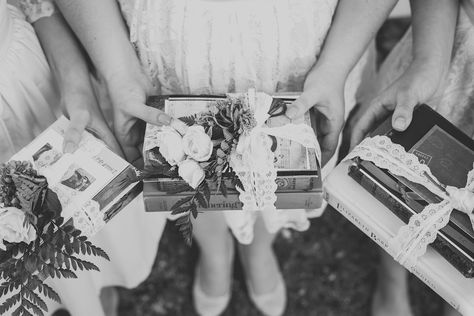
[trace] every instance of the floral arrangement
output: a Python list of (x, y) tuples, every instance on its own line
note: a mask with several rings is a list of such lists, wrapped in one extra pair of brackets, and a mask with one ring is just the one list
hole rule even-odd
[(148, 172), (159, 174), (174, 178), (182, 178), (187, 184), (170, 193), (193, 192), (188, 196), (184, 197), (171, 207), (171, 214), (179, 216), (176, 222), (187, 244), (191, 244), (192, 238), (192, 227), (191, 216), (198, 217), (198, 207), (207, 208), (211, 194), (210, 187), (216, 187), (218, 192), (227, 197), (227, 188), (223, 181), (230, 181), (237, 188), (243, 192), (244, 188), (239, 178), (230, 165), (230, 156), (234, 153), (241, 135), (250, 131), (255, 125), (255, 120), (252, 111), (247, 107), (243, 98), (228, 98), (218, 101), (205, 112), (182, 118), (180, 120), (186, 124), (175, 124), (162, 128), (159, 135), (160, 141), (159, 151), (156, 156), (156, 161)]
[(30, 162), (11, 161), (5, 164), (0, 165), (0, 277), (2, 281), (0, 288), (0, 297), (3, 302), (0, 306), (0, 314), (5, 315), (11, 308), (17, 307), (10, 315), (43, 315), (47, 310), (47, 305), (41, 296), (60, 302), (60, 296), (43, 281), (47, 278), (76, 278), (75, 270), (99, 270), (95, 264), (79, 257), (81, 255), (87, 255), (101, 257), (108, 260), (107, 254), (101, 249), (95, 246), (73, 226), (72, 220), (66, 221), (61, 215), (61, 204), (56, 194), (49, 188), (46, 178), (37, 173)]

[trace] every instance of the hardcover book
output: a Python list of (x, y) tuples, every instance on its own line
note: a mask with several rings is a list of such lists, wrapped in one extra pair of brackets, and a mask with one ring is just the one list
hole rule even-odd
[(69, 121), (64, 117), (60, 117), (56, 122), (11, 158), (13, 160), (30, 161), (40, 174), (46, 177), (50, 187), (58, 196), (62, 206), (62, 215), (66, 221), (72, 219), (76, 228), (82, 231), (84, 235), (90, 236), (96, 233), (142, 191), (142, 182), (133, 182), (136, 171), (134, 167), (113, 152), (101, 141), (88, 132), (84, 132), (79, 148), (73, 153), (62, 153), (63, 137)]
[[(320, 175), (320, 168), (315, 151), (285, 139), (279, 139), (275, 137), (272, 149), (275, 154), (275, 165), (277, 169), (277, 208), (284, 209), (314, 209), (319, 208), (322, 202), (322, 185)], [(183, 196), (175, 192), (186, 193), (179, 189), (187, 186), (186, 182), (180, 179), (159, 176), (144, 181), (144, 198), (147, 211), (169, 211), (171, 206)], [(225, 100), (228, 96), (201, 96), (175, 95), (173, 96), (158, 96), (149, 98), (147, 104), (154, 107), (162, 109), (171, 116), (178, 118), (185, 118), (191, 115), (202, 112), (220, 100)], [(223, 181), (220, 185), (226, 187), (227, 197), (212, 194), (208, 210), (214, 210), (241, 209), (242, 205), (237, 191), (232, 181)], [(145, 152), (144, 150), (145, 169), (158, 163), (157, 156), (160, 148), (147, 146), (147, 139), (152, 139), (160, 127), (147, 125), (145, 136)], [(269, 114), (277, 114), (285, 109), (287, 105), (296, 99), (296, 94), (274, 95)], [(304, 119), (306, 124), (312, 125), (316, 122), (313, 114), (308, 113)], [(211, 184), (209, 189), (213, 192), (217, 192), (219, 188), (215, 184)], [(293, 192), (299, 196), (299, 200), (292, 197)]]
[[(389, 240), (395, 236), (404, 223), (401, 219), (397, 216), (355, 180), (347, 174), (353, 163), (350, 161), (345, 161), (337, 166), (325, 179), (324, 186), (324, 197), (328, 203), (350, 221), (388, 253), (394, 256), (389, 245)], [(463, 315), (474, 315), (474, 280), (466, 277), (442, 256), (431, 247), (428, 247), (427, 252), (418, 259), (418, 264), (413, 272), (417, 277), (456, 309)]]
[[(474, 161), (474, 141), (460, 131), (453, 125), (429, 107), (423, 104), (415, 110), (412, 123), (406, 131), (401, 133), (391, 129), (390, 119), (374, 131), (374, 135), (386, 135), (395, 143), (402, 145), (407, 151), (416, 155), (421, 162), (427, 164), (434, 175), (442, 184), (458, 187), (465, 187), (468, 172), (472, 169)], [(357, 181), (390, 210), (406, 223), (412, 215), (421, 212), (427, 204), (441, 202), (442, 199), (422, 186), (411, 182), (402, 177), (394, 175), (388, 171), (377, 167), (373, 163), (356, 158), (355, 163), (349, 170), (349, 175)], [(462, 212), (454, 211), (447, 226), (441, 230), (432, 246), (466, 277), (474, 278), (474, 232), (469, 217)]]

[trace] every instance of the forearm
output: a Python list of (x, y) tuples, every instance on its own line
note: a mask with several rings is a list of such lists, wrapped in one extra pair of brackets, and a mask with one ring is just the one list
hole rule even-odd
[(340, 0), (336, 10), (333, 22), (325, 41), (325, 43), (318, 60), (317, 67), (321, 66), (331, 70), (331, 72), (345, 79), (349, 73), (363, 54), (371, 40), (374, 38), (378, 30), (386, 19), (398, 0)]
[(419, 64), (419, 63), (437, 70), (438, 74), (441, 76), (446, 72), (449, 67), (451, 58), (459, 4), (457, 0), (411, 0), (413, 20), (412, 24), (413, 30), (413, 62)]
[(134, 50), (128, 38), (128, 34), (118, 6), (115, 0), (55, 0), (66, 19), (80, 40), (98, 69), (107, 80), (119, 74), (125, 69), (139, 69), (139, 63)]
[(73, 90), (87, 91), (91, 89), (90, 87), (89, 70), (84, 56), (80, 46), (70, 29), (60, 14), (57, 13), (49, 17), (41, 18), (33, 24), (50, 66), (59, 88), (62, 95)]

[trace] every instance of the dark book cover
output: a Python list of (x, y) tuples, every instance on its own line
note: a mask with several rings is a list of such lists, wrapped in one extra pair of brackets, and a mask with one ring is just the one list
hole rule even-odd
[[(391, 129), (391, 117), (383, 123), (373, 132), (373, 135), (386, 135), (395, 143), (402, 145), (406, 151), (415, 154), (421, 162), (427, 164), (432, 172), (441, 183), (458, 187), (465, 187), (467, 178), (467, 173), (472, 169), (474, 161), (474, 141), (458, 129), (443, 117), (426, 105), (421, 105), (415, 109), (412, 123), (405, 132), (398, 132)], [(430, 203), (440, 202), (441, 198), (420, 185), (413, 183), (402, 177), (395, 176), (386, 170), (379, 168), (370, 162), (359, 159), (354, 159), (355, 165), (349, 170), (349, 175), (357, 181), (367, 190), (406, 223), (411, 216), (422, 211), (424, 207)], [(449, 224), (441, 230), (432, 246), (466, 277), (474, 277), (474, 231), (467, 215), (456, 210), (452, 212)]]

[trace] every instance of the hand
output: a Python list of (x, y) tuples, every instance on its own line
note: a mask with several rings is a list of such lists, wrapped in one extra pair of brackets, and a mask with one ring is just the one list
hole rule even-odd
[(151, 84), (138, 66), (137, 68), (131, 71), (122, 72), (117, 75), (110, 77), (107, 81), (108, 90), (114, 107), (114, 132), (128, 161), (137, 164), (142, 156), (139, 147), (143, 141), (143, 122), (158, 125), (170, 125), (172, 118), (160, 110), (145, 105), (146, 99), (152, 92)]
[(384, 120), (393, 110), (392, 125), (395, 130), (404, 131), (411, 123), (413, 111), (416, 105), (427, 102), (434, 96), (441, 80), (441, 76), (433, 66), (421, 63), (413, 62), (403, 75), (371, 102), (366, 111), (361, 114), (360, 118), (352, 130), (351, 143), (351, 148), (359, 143), (374, 126)]
[(314, 107), (318, 114), (317, 128), (316, 132), (322, 151), (322, 165), (325, 165), (334, 154), (338, 145), (339, 135), (342, 129), (344, 122), (344, 91), (345, 77), (336, 75), (329, 70), (325, 70), (316, 66), (309, 72), (305, 81), (303, 93), (294, 103), (289, 106), (286, 115), (291, 121), (304, 115), (310, 108)]
[(96, 136), (107, 144), (116, 153), (121, 154), (121, 149), (112, 132), (107, 124), (101, 111), (95, 93), (89, 80), (86, 82), (82, 83), (80, 87), (70, 87), (63, 90), (61, 102), (64, 110), (70, 119), (70, 123), (65, 133), (63, 147), (64, 152), (71, 153), (77, 149), (83, 133), (86, 128)]

